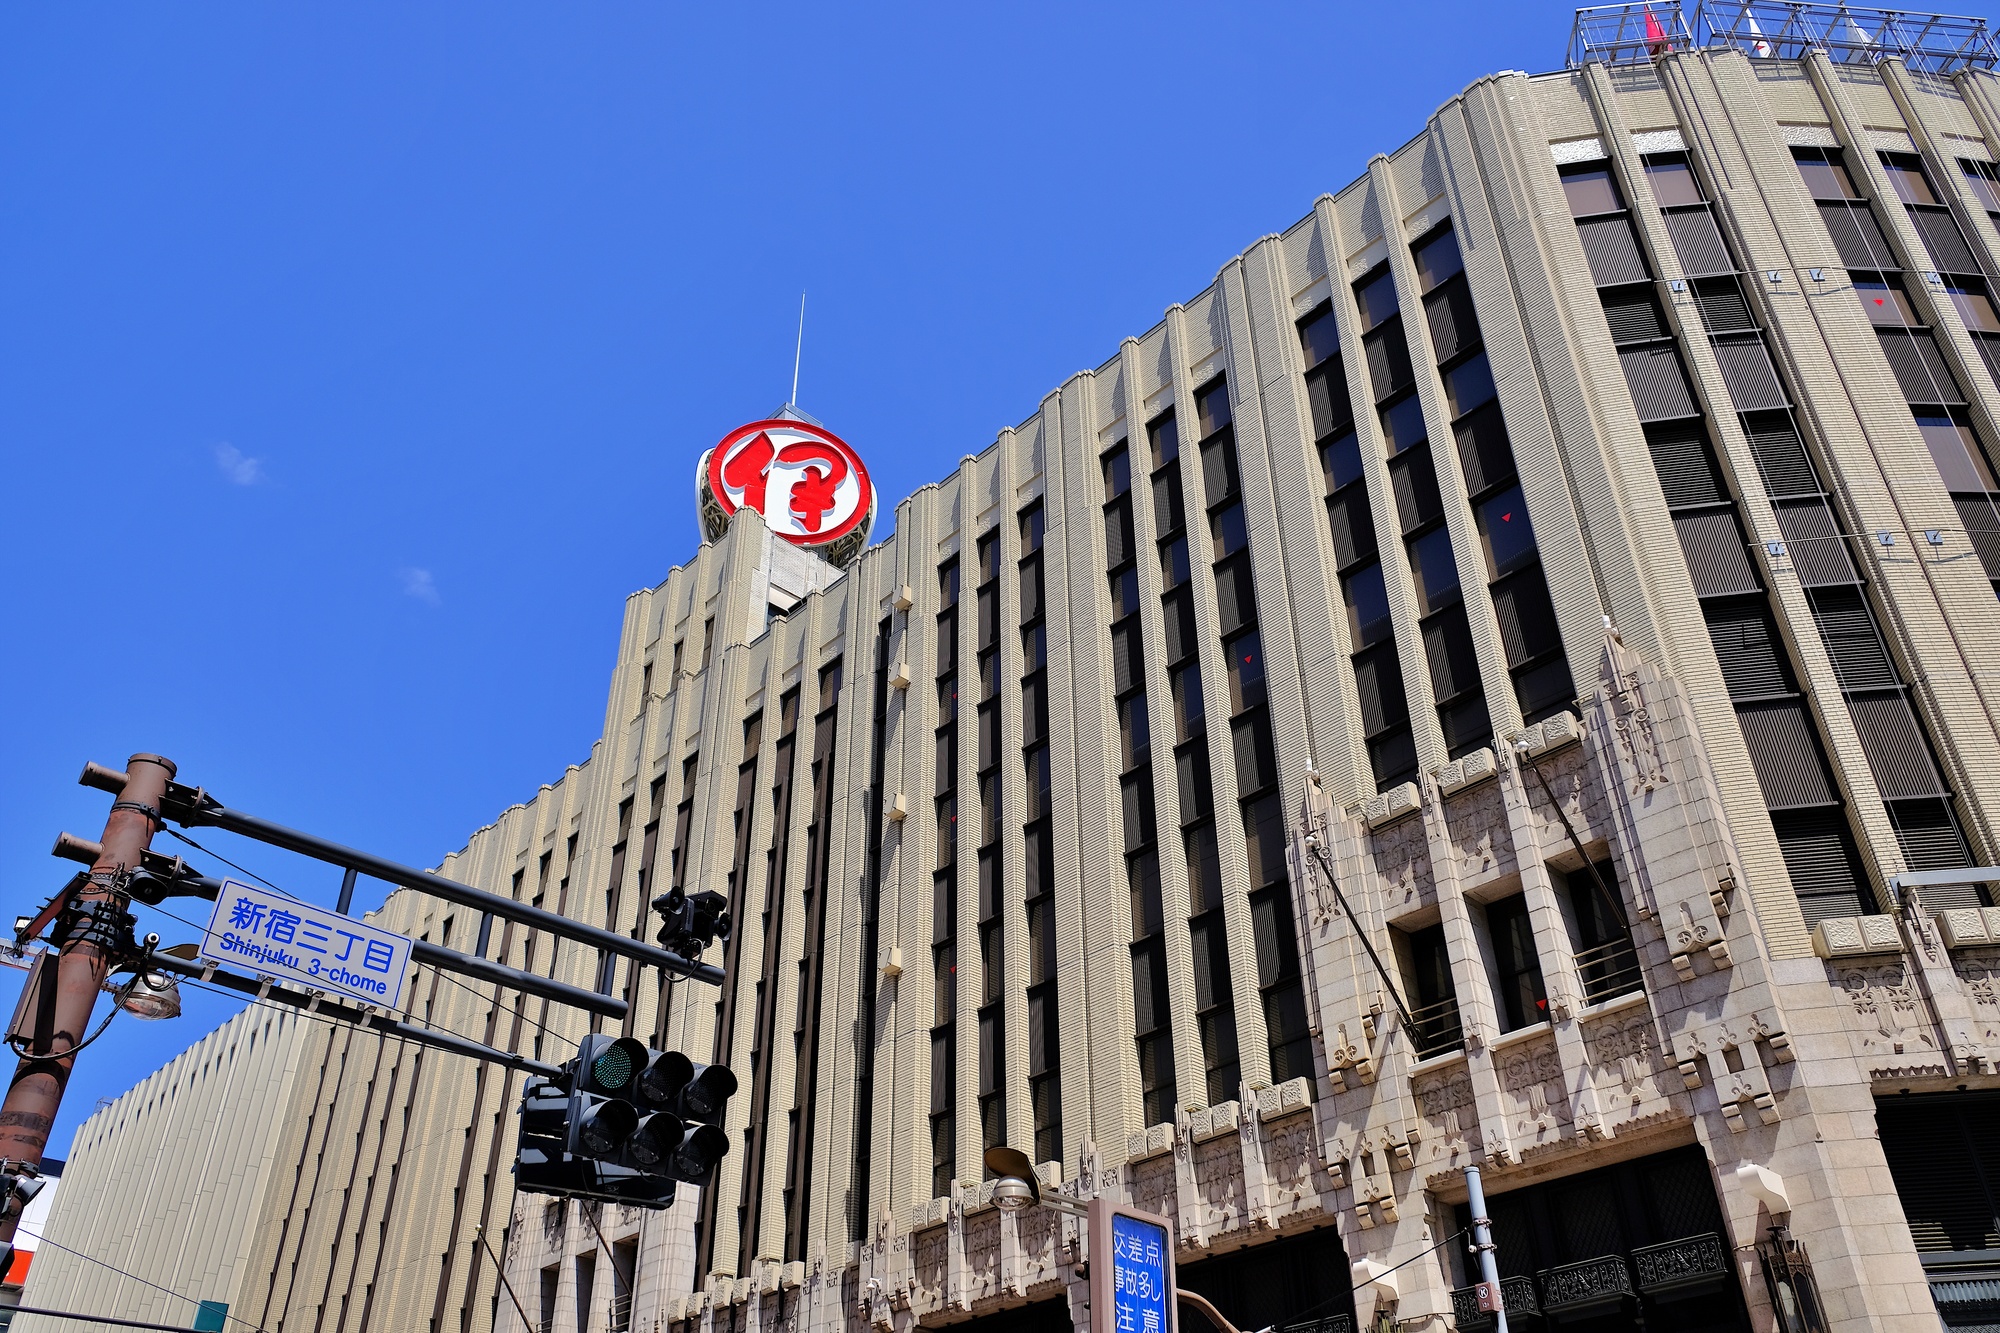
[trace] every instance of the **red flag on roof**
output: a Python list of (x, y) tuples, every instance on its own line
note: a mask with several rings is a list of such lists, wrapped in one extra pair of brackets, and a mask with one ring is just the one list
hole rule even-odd
[(1651, 55), (1656, 58), (1672, 50), (1672, 43), (1668, 33), (1650, 8), (1645, 12), (1646, 36)]

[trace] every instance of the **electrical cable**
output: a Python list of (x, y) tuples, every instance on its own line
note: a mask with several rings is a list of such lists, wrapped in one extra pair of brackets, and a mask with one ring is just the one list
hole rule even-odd
[(294, 901), (304, 902), (305, 900), (259, 875), (216, 853), (169, 826), (161, 824), (162, 831), (242, 874), (246, 875), (283, 896)]
[[(45, 1234), (38, 1238), (37, 1244), (50, 1246), (73, 1256), (109, 1269), (134, 1282), (175, 1298), (194, 1304), (199, 1309), (202, 1303), (199, 1298), (187, 1296), (138, 1276), (105, 1260), (80, 1252), (51, 1239)], [(224, 1312), (223, 1317), (257, 1333), (264, 1333), (263, 1326)]]
[(64, 1051), (47, 1053), (38, 1055), (24, 1049), (19, 1041), (11, 1036), (6, 1038), (6, 1046), (23, 1060), (56, 1060), (70, 1057), (84, 1049), (101, 1037), (120, 1010), (114, 1005), (96, 1031), (79, 1043)]

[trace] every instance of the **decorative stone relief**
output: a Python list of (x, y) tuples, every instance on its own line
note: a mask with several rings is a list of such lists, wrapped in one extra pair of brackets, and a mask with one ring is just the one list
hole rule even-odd
[(1382, 906), (1391, 914), (1418, 905), (1423, 899), (1435, 897), (1430, 863), (1427, 833), (1421, 820), (1411, 819), (1384, 830), (1369, 842), (1368, 849), (1373, 859), (1378, 878), (1377, 890)]
[(964, 1227), (964, 1257), (967, 1274), (967, 1283), (963, 1298), (970, 1302), (1001, 1295), (1001, 1239), (1000, 1218), (997, 1211), (988, 1211), (968, 1220)]
[(1846, 994), (1858, 1021), (1854, 1029), (1870, 1074), (1877, 1077), (1895, 1077), (1921, 1073), (1948, 1073), (1926, 1005), (1917, 993), (1904, 962), (1900, 960), (1830, 966), (1831, 979)]
[(1225, 1233), (1248, 1225), (1249, 1213), (1243, 1166), (1243, 1156), (1240, 1138), (1218, 1138), (1195, 1146), (1193, 1153), (1193, 1171), (1202, 1201), (1207, 1207), (1212, 1233)]
[(1168, 1218), (1177, 1213), (1175, 1169), (1171, 1155), (1128, 1164), (1126, 1200), (1134, 1206)]
[(1266, 1171), (1272, 1206), (1281, 1215), (1316, 1209), (1320, 1206), (1313, 1175), (1317, 1160), (1317, 1133), (1309, 1116), (1299, 1116), (1271, 1125), (1266, 1145)]
[(1985, 949), (1956, 954), (1953, 959), (1954, 970), (1960, 981), (1967, 999), (1982, 1017), (1992, 1018), (2000, 1017), (2000, 949)]
[(1780, 1117), (1751, 1028), (1741, 1019), (1725, 1019), (1703, 1028), (1684, 1031), (1674, 1036), (1674, 1053), (1687, 1088), (1699, 1087), (1704, 1069), (1715, 1090), (1719, 1106), (1732, 1130), (1740, 1132), (1747, 1127), (1744, 1110), (1746, 1103), (1764, 1124), (1774, 1124)]
[(1510, 1134), (1519, 1149), (1549, 1144), (1561, 1139), (1565, 1127), (1573, 1123), (1562, 1065), (1553, 1037), (1510, 1045), (1495, 1054)]
[(1446, 803), (1445, 816), (1458, 876), (1462, 884), (1471, 885), (1512, 873), (1517, 863), (1508, 830), (1503, 795), (1498, 785), (1488, 784), (1469, 794)]
[(1365, 1017), (1355, 1025), (1362, 1030), (1362, 1041), (1356, 1042), (1350, 1035), (1349, 1025), (1344, 1022), (1337, 1024), (1333, 1038), (1326, 1043), (1326, 1056), (1329, 1068), (1329, 1077), (1337, 1091), (1345, 1089), (1344, 1071), (1352, 1070), (1363, 1083), (1373, 1082), (1376, 1076), (1376, 1068), (1371, 1048), (1367, 1043), (1373, 1036), (1373, 1024)]
[(947, 1228), (938, 1226), (917, 1233), (911, 1243), (913, 1275), (915, 1286), (941, 1298), (947, 1284), (949, 1264), (949, 1237)]
[(1412, 1082), (1412, 1087), (1426, 1131), (1425, 1139), (1439, 1144), (1447, 1153), (1477, 1149), (1477, 1119), (1472, 1082), (1466, 1069), (1461, 1065), (1455, 1068), (1430, 1072)]
[(1815, 950), (1822, 958), (1842, 958), (1902, 952), (1903, 943), (1895, 918), (1889, 914), (1868, 916), (1824, 919), (1815, 925), (1812, 937)]

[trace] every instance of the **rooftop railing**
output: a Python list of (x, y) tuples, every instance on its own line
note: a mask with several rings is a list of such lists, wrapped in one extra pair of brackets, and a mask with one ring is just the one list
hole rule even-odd
[(1835, 63), (1871, 64), (1893, 55), (1914, 71), (1936, 74), (2000, 65), (2000, 49), (1986, 19), (1838, 4), (1795, 3), (1790, 0), (1701, 0), (1690, 25), (1676, 0), (1640, 0), (1636, 3), (1588, 7), (1576, 10), (1567, 63), (1571, 69), (1593, 61), (1614, 65), (1644, 64), (1672, 51), (1701, 47), (1733, 46), (1755, 59), (1798, 59), (1810, 50), (1822, 51)]

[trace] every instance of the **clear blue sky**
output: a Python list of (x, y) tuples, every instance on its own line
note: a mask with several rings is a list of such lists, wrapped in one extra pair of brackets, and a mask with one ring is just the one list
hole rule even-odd
[[(5, 920), (35, 908), (69, 873), (46, 852), (58, 830), (98, 836), (110, 798), (73, 785), (82, 763), (156, 750), (230, 804), (425, 866), (586, 753), (600, 727), (624, 595), (661, 579), (696, 547), (692, 469), (703, 448), (786, 398), (799, 290), (811, 291), (799, 401), (871, 460), (889, 525), (895, 501), (1035, 411), (1042, 394), (1205, 286), (1222, 263), (1421, 130), (1429, 113), (1482, 73), (1560, 68), (1572, 11), (1552, 4), (722, 6), (349, 4), (13, 5), (0, 12), (0, 627), (0, 878)], [(50, 1148), (61, 1155), (82, 1118), (208, 1030), (231, 1006), (195, 995), (177, 1023), (118, 1021), (82, 1061)], [(195, 835), (304, 896), (331, 902), (335, 874), (220, 834)], [(20, 974), (4, 973), (0, 1001), (11, 1012)], [(190, 932), (148, 915), (169, 942)]]

